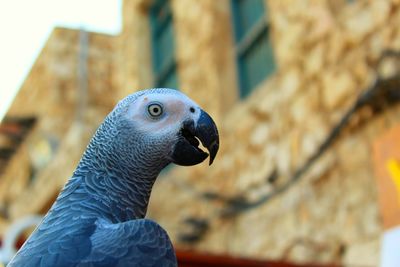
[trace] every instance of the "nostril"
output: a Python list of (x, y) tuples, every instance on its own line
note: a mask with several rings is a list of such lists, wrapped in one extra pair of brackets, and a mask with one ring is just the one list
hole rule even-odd
[(194, 107), (190, 107), (190, 111), (191, 113), (195, 113), (195, 108)]

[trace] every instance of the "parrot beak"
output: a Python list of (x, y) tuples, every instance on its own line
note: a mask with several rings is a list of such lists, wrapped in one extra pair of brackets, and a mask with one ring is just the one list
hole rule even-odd
[[(202, 111), (201, 112), (200, 116), (196, 123), (192, 120), (188, 120), (184, 121), (181, 129), (178, 134), (178, 140), (174, 147), (172, 154), (173, 163), (184, 166), (190, 166), (198, 164), (202, 162), (210, 155), (210, 160), (209, 165), (211, 165), (217, 153), (219, 146), (219, 136), (217, 128), (214, 121), (212, 119), (206, 112)], [(208, 150), (209, 154), (199, 148), (200, 142)]]

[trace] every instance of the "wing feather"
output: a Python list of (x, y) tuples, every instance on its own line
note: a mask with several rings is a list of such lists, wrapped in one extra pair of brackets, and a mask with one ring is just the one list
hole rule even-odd
[(177, 266), (174, 250), (171, 242), (167, 234), (164, 229), (154, 221), (147, 219), (139, 219), (116, 224), (111, 223), (103, 220), (97, 222), (97, 228), (91, 238), (92, 244), (92, 252), (82, 263), (92, 262), (96, 266), (114, 259), (114, 265), (109, 266), (145, 266), (170, 267)]
[(169, 267), (177, 266), (176, 259), (172, 244), (166, 232), (156, 222), (146, 219), (138, 219), (121, 222), (112, 218), (101, 219), (99, 215), (102, 211), (111, 210), (115, 212), (125, 213), (130, 211), (117, 206), (111, 206), (96, 199), (89, 192), (90, 188), (99, 187), (95, 190), (101, 190), (102, 183), (91, 183), (90, 179), (94, 178), (89, 176), (84, 178), (87, 183), (82, 183), (80, 177), (72, 177), (61, 193), (56, 202), (42, 221), (8, 266), (40, 267), (64, 267), (77, 266), (81, 267), (98, 266), (119, 266), (123, 267), (136, 266), (146, 266)]

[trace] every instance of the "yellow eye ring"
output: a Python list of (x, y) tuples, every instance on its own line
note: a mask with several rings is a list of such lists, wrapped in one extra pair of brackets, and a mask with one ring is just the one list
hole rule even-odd
[(151, 103), (153, 104), (149, 104), (147, 109), (148, 113), (151, 117), (156, 118), (160, 117), (163, 113), (163, 108), (161, 104), (157, 103)]

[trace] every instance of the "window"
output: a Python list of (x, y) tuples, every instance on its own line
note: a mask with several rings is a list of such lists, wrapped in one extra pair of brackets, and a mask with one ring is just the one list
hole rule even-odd
[(239, 78), (240, 92), (240, 96), (243, 98), (250, 94), (255, 87), (268, 76), (274, 72), (275, 66), (272, 47), (269, 38), (269, 26), (267, 22), (264, 0), (232, 0), (232, 14), (236, 46), (236, 53)]
[(155, 87), (160, 87), (177, 88), (178, 83), (174, 44), (174, 37), (173, 22), (170, 1), (166, 0), (155, 0), (150, 12), (150, 20), (152, 32), (153, 65), (154, 77), (155, 77), (154, 82)]

